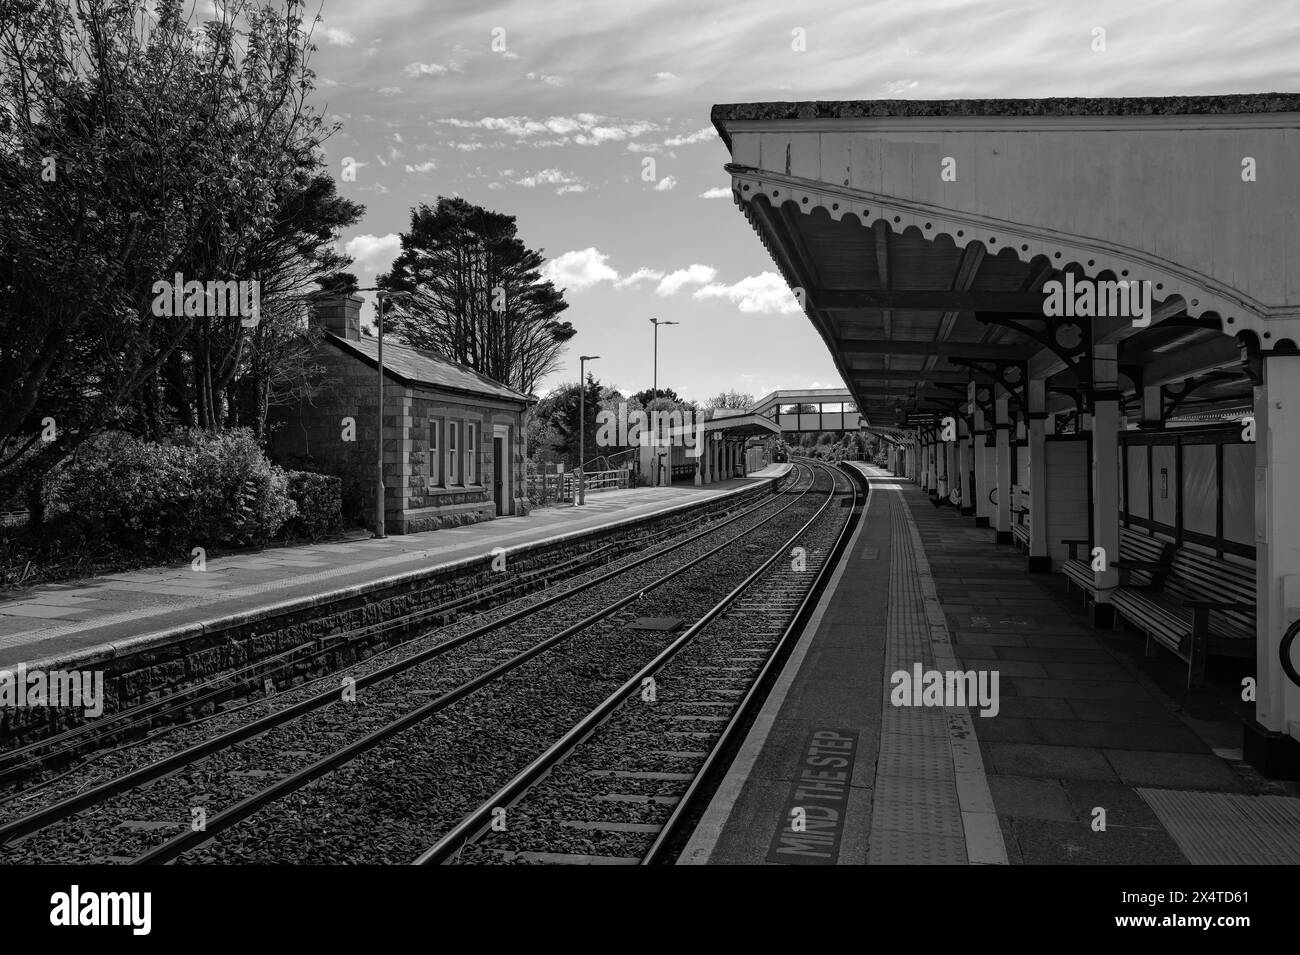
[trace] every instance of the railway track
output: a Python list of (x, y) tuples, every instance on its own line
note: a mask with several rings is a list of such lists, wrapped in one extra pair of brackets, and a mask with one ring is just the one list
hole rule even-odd
[[(0, 823), (0, 858), (25, 861), (63, 861), (60, 848), (83, 860), (162, 862), (175, 860), (331, 773), (343, 768), (519, 669), (707, 559), (745, 546), (744, 541), (811, 493), (811, 469), (803, 468), (792, 489), (573, 588), (505, 614), (349, 680), (352, 692), (364, 690), (365, 705), (346, 702), (335, 685), (233, 728)], [(568, 618), (581, 617), (555, 633), (555, 611), (578, 595), (595, 593), (603, 588), (626, 591), (593, 613), (585, 607), (569, 608)], [(678, 549), (686, 553), (666, 574), (662, 565)], [(628, 594), (628, 577), (642, 575)], [(725, 536), (733, 524), (742, 529), (733, 536)], [(203, 825), (190, 825), (201, 814)]]
[[(612, 542), (545, 568), (504, 574), (505, 579), (443, 603), (320, 639), (179, 689), (160, 698), (116, 712), (49, 737), (0, 752), (0, 785), (15, 787), (33, 779), (40, 784), (52, 781), (49, 769), (83, 765), (91, 754), (102, 758), (130, 747), (135, 741), (178, 727), (195, 727), (227, 712), (255, 709), (259, 701), (286, 690), (324, 660), (350, 655), (359, 659), (370, 644), (386, 635), (416, 633), (414, 637), (396, 643), (397, 648), (414, 642), (426, 628), (484, 612), (562, 582), (564, 587), (581, 587), (586, 576), (630, 553), (642, 553), (682, 534), (676, 523), (664, 529), (636, 534), (626, 540)], [(760, 507), (770, 496), (736, 510), (730, 505), (700, 515), (690, 523), (725, 521)], [(13, 797), (0, 797), (0, 806)]]
[[(580, 719), (569, 731), (417, 858), (414, 863), (652, 864), (671, 860), (676, 842), (701, 806), (731, 746), (737, 742), (802, 623), (859, 512), (858, 483), (841, 475), (848, 506), (841, 515), (830, 509), (834, 494), (785, 544), (656, 657)], [(805, 549), (801, 561), (783, 559), (798, 545)]]

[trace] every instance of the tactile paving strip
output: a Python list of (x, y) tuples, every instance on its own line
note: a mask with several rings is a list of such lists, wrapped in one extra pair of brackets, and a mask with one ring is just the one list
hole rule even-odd
[(992, 805), (969, 714), (963, 710), (892, 705), (890, 698), (893, 686), (888, 676), (898, 671), (910, 672), (918, 661), (923, 669), (958, 670), (946, 621), (919, 535), (900, 490), (888, 486), (891, 499), (891, 556), (880, 750), (876, 773), (868, 861), (872, 864), (951, 864), (984, 863), (1007, 864), (1006, 849)]
[(1150, 807), (1191, 863), (1210, 865), (1300, 865), (1300, 799), (1275, 796), (1248, 796), (1236, 794), (1137, 788), (1137, 792)]

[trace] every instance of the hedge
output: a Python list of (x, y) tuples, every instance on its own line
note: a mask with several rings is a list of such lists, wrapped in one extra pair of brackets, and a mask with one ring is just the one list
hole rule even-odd
[(315, 541), (342, 531), (342, 500), (343, 480), (337, 476), (304, 471), (289, 471), (288, 476), (288, 495), (295, 505), (297, 512), (296, 516), (286, 524), (284, 533), (286, 537), (305, 538)]
[(238, 546), (264, 543), (275, 537), (298, 510), (288, 491), (288, 474), (267, 460), (251, 431), (243, 428), (215, 434), (196, 429), (176, 434), (164, 442), (153, 442), (113, 431), (89, 440), (54, 471), (46, 485), (46, 513), (49, 529), (64, 541), (165, 558), (188, 556), (191, 546)]

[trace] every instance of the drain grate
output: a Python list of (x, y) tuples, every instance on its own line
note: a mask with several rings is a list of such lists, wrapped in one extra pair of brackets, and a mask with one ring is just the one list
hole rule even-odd
[(1137, 788), (1137, 792), (1151, 808), (1192, 864), (1265, 865), (1300, 865), (1300, 799), (1275, 796), (1246, 796), (1235, 794)]
[(682, 628), (684, 622), (683, 618), (667, 617), (641, 617), (628, 625), (626, 629), (659, 632), (672, 632)]

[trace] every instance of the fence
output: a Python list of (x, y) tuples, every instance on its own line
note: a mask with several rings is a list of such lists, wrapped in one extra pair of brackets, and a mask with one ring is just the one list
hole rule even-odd
[[(575, 499), (577, 491), (577, 475), (573, 471), (561, 474), (529, 471), (526, 476), (528, 499), (536, 505), (571, 502)], [(593, 472), (586, 475), (586, 493), (606, 490), (627, 488), (631, 486), (631, 473), (628, 468)]]

